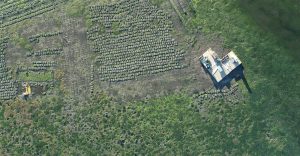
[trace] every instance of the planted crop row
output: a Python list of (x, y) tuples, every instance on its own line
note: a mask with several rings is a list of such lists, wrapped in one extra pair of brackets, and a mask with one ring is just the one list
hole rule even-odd
[[(33, 81), (28, 81), (28, 84), (32, 87), (37, 87), (50, 86), (52, 82), (53, 84), (53, 81), (51, 80), (49, 81), (39, 81), (41, 82)], [(18, 84), (19, 82), (19, 84), (23, 82), (21, 81), (17, 81)]]
[(29, 37), (29, 41), (31, 42), (38, 43), (40, 38), (44, 37), (42, 38), (57, 36), (62, 34), (62, 32), (60, 31), (56, 32), (51, 32), (39, 34), (32, 36)]
[[(1, 20), (5, 20), (10, 17), (12, 17), (19, 14), (23, 12), (25, 12), (33, 8), (35, 8), (41, 5), (41, 2), (38, 0), (32, 0), (31, 2), (24, 0), (26, 1), (15, 1), (15, 2), (10, 4), (3, 7), (0, 12), (1, 12), (0, 18)], [(20, 9), (19, 6), (22, 6)]]
[(124, 81), (134, 79), (140, 76), (155, 74), (185, 67), (181, 62), (184, 58), (184, 52), (177, 50), (178, 43), (173, 39), (170, 33), (173, 29), (172, 23), (164, 12), (153, 6), (148, 2), (144, 2), (132, 0), (125, 0), (115, 4), (104, 6), (94, 6), (90, 7), (92, 26), (87, 33), (88, 40), (90, 44), (91, 50), (97, 54), (96, 61), (97, 66), (95, 67), (101, 81)]
[[(140, 6), (140, 2), (135, 0), (124, 0), (122, 1), (121, 1), (112, 5), (107, 5), (99, 6), (101, 5), (90, 6), (89, 11), (94, 14), (96, 14), (96, 16), (97, 18), (97, 15), (108, 14), (117, 14), (122, 13), (126, 11), (128, 11), (132, 9), (135, 9)], [(95, 16), (91, 16), (94, 17), (96, 17)]]
[(38, 51), (33, 51), (29, 53), (27, 53), (27, 57), (34, 56), (44, 56), (57, 55), (61, 55), (59, 54), (63, 53), (63, 49), (61, 48), (55, 48), (53, 49), (46, 49)]
[[(36, 72), (43, 72), (51, 70), (53, 70), (53, 68), (57, 67), (57, 62), (55, 61), (50, 61), (54, 59), (53, 58), (49, 56), (61, 55), (63, 52), (63, 48), (61, 47), (57, 48), (49, 48), (37, 51), (32, 51), (27, 53), (26, 56), (29, 57), (35, 56), (36, 57), (40, 57), (47, 58), (47, 61), (33, 61), (32, 64), (34, 66), (30, 67), (19, 67), (17, 70), (17, 72), (27, 72), (31, 71)], [(57, 31), (53, 32), (48, 32), (36, 34), (28, 38), (31, 43), (39, 43), (39, 39), (42, 38), (46, 38), (50, 37), (57, 36), (61, 35), (63, 33), (61, 31)], [(34, 79), (35, 78), (31, 79), (34, 80)]]
[(56, 5), (57, 5), (56, 2), (51, 0), (47, 1), (39, 0), (26, 1), (21, 1), (15, 0), (14, 2), (9, 5), (2, 7), (5, 9), (1, 9), (0, 14), (0, 19), (1, 23), (0, 28), (3, 28), (22, 21), (33, 18), (34, 17), (50, 11), (54, 10)]
[[(167, 24), (162, 28), (158, 28), (152, 27), (154, 28), (135, 29), (134, 31), (131, 31), (131, 29), (129, 29), (123, 32), (117, 36), (116, 35), (108, 36), (103, 36), (101, 32), (103, 30), (97, 26), (91, 28), (87, 33), (88, 40), (94, 41), (112, 39), (116, 40), (119, 42), (121, 42), (128, 39), (132, 39), (141, 35), (142, 33), (146, 37), (156, 36), (155, 37), (163, 36), (162, 40), (163, 39), (167, 38), (168, 40), (171, 38), (168, 33), (172, 30), (172, 28), (171, 24)], [(112, 31), (113, 30), (106, 30), (105, 32), (109, 34), (113, 34)]]
[(241, 100), (239, 99), (243, 99), (242, 95), (238, 88), (238, 83), (236, 83), (228, 89), (218, 90), (210, 90), (197, 93), (193, 95), (195, 103), (194, 102), (194, 106), (196, 110), (201, 109), (201, 105), (207, 103), (212, 103), (212, 101), (220, 101), (227, 102), (232, 104), (236, 104)]
[(52, 81), (38, 82), (31, 81), (27, 83), (31, 84), (30, 85), (35, 87), (36, 86), (50, 86), (48, 85), (54, 82)]
[(46, 68), (50, 67), (54, 67), (58, 64), (54, 61), (35, 61), (32, 63), (34, 67), (46, 67)]
[(0, 100), (7, 100), (11, 99), (15, 97), (17, 93), (17, 90), (14, 82), (9, 72), (9, 70), (6, 66), (5, 55), (5, 50), (7, 47), (8, 42), (9, 38), (5, 37), (7, 38), (4, 38), (0, 39)]
[(136, 79), (139, 76), (155, 74), (172, 70), (176, 69), (180, 69), (185, 67), (186, 66), (174, 63), (173, 64), (157, 65), (150, 67), (143, 68), (129, 69), (118, 69), (109, 67), (107, 68), (98, 69), (100, 76), (101, 74), (100, 80), (104, 81), (115, 82), (130, 80)]
[(47, 69), (47, 67), (26, 67), (22, 66), (17, 68), (17, 72), (21, 72), (32, 71), (37, 72), (42, 71), (46, 71)]
[(90, 87), (90, 94), (93, 95), (94, 91), (94, 72), (95, 68), (94, 70), (94, 65), (91, 65), (90, 81), (90, 85), (89, 83)]

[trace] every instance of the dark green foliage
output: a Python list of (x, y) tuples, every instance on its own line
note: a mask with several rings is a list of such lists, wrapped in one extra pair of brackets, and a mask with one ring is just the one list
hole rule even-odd
[[(108, 155), (131, 155), (138, 154), (145, 155), (147, 154), (154, 155), (223, 155), (224, 153), (241, 155), (251, 152), (246, 143), (249, 134), (253, 139), (260, 136), (251, 133), (255, 130), (253, 126), (255, 118), (247, 110), (248, 105), (236, 105), (223, 100), (225, 98), (218, 98), (204, 104), (193, 102), (193, 99), (185, 95), (173, 95), (157, 99), (152, 99), (147, 101), (124, 104), (111, 102), (111, 99), (101, 94), (86, 103), (79, 103), (71, 99), (54, 98), (50, 99), (43, 99), (26, 102), (19, 100), (2, 105), (0, 109), (3, 115), (0, 121), (2, 127), (0, 130), (1, 138), (1, 147), (3, 154), (13, 153), (19, 155), (41, 155), (45, 154), (50, 155), (94, 155), (101, 153)], [(236, 149), (243, 148), (243, 152)]]
[[(250, 95), (247, 104), (256, 117), (255, 125), (257, 126), (255, 133), (263, 137), (256, 141), (259, 146), (254, 150), (262, 155), (283, 155), (298, 155), (300, 151), (299, 147), (299, 128), (300, 130), (299, 119), (295, 116), (299, 116), (300, 101), (299, 96), (300, 91), (299, 84), (299, 63), (289, 54), (293, 53), (283, 45), (280, 40), (272, 34), (262, 29), (239, 9), (239, 1), (231, 1), (231, 2), (215, 0), (209, 1), (199, 0), (201, 1), (194, 1), (194, 6), (198, 16), (194, 20), (194, 24), (202, 27), (202, 30), (208, 34), (216, 34), (220, 36), (224, 39), (226, 47), (235, 50), (244, 62), (246, 69), (246, 74), (254, 93)], [(262, 146), (265, 140), (268, 144)], [(249, 139), (252, 139), (249, 135)]]
[(284, 45), (290, 49), (289, 54), (300, 58), (300, 53), (294, 50), (300, 48), (299, 41), (300, 43), (300, 21), (298, 17), (300, 16), (300, 4), (298, 0), (281, 1), (263, 0), (265, 1), (257, 0), (239, 0), (242, 7), (254, 20), (257, 24), (265, 30), (271, 32), (277, 36), (280, 41)]

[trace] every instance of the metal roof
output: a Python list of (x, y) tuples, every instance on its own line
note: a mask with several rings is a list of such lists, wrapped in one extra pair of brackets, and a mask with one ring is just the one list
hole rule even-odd
[(218, 83), (219, 82), (223, 79), (231, 72), (240, 65), (243, 63), (240, 60), (233, 51), (230, 52), (225, 56), (221, 59), (218, 57), (217, 53), (210, 48), (200, 57), (200, 60), (201, 62), (204, 66), (210, 73), (215, 79)]

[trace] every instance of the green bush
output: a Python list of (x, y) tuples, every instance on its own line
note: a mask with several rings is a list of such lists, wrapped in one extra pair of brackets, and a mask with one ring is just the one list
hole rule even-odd
[(76, 17), (83, 16), (85, 9), (86, 5), (85, 1), (79, 0), (70, 0), (69, 2), (68, 0), (66, 7), (66, 11), (67, 15), (68, 15), (72, 17)]
[(29, 51), (30, 51), (34, 48), (32, 46), (27, 39), (23, 37), (20, 37), (16, 39), (17, 44), (21, 46), (23, 48)]
[(165, 1), (163, 0), (151, 0), (151, 3), (155, 5), (159, 6)]

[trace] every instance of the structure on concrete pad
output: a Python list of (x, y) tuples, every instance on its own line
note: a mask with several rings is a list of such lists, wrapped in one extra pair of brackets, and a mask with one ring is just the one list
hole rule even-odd
[(241, 60), (239, 59), (233, 51), (229, 52), (227, 55), (222, 58), (219, 58), (216, 52), (210, 48), (199, 58), (201, 63), (207, 72), (209, 73), (213, 80), (215, 85), (217, 88), (221, 88), (229, 84), (232, 79), (238, 79), (243, 78), (243, 72), (244, 68), (243, 68)]

